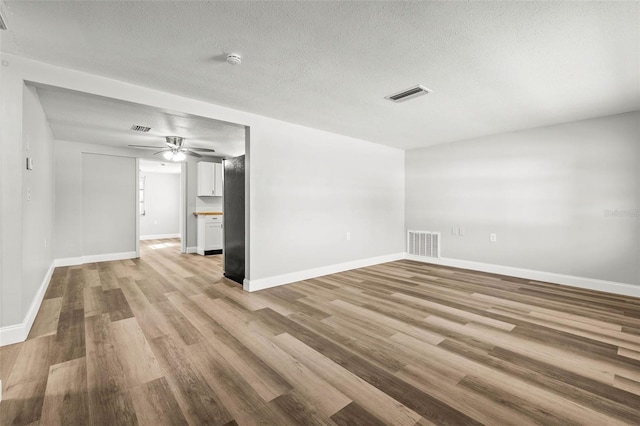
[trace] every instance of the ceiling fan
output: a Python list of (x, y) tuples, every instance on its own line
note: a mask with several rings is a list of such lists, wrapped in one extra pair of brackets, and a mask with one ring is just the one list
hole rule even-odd
[(183, 137), (175, 136), (166, 136), (166, 146), (164, 147), (141, 145), (128, 145), (131, 147), (147, 149), (161, 149), (152, 155), (163, 153), (163, 157), (167, 160), (177, 162), (186, 160), (186, 156), (198, 157), (202, 157), (202, 155), (194, 151), (198, 151), (206, 155), (206, 153), (212, 153), (216, 150), (205, 148), (187, 148), (184, 143), (185, 141)]

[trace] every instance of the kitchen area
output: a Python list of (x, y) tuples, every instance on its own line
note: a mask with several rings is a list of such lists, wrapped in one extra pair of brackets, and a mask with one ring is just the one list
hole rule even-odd
[(197, 217), (197, 248), (196, 252), (200, 255), (223, 254), (223, 165), (219, 163), (201, 161), (197, 163), (197, 187), (196, 210), (193, 214)]
[(245, 273), (245, 160), (244, 155), (238, 157), (225, 159), (220, 162), (201, 161), (197, 163), (197, 194), (194, 214), (197, 219), (197, 246), (196, 253), (203, 256), (214, 255), (224, 255), (224, 275), (228, 278), (242, 284)]

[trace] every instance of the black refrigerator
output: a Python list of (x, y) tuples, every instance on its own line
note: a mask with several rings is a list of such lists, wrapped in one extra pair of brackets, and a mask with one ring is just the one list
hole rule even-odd
[(242, 156), (224, 160), (224, 195), (223, 199), (224, 237), (224, 276), (232, 280), (242, 284), (245, 276), (245, 156)]

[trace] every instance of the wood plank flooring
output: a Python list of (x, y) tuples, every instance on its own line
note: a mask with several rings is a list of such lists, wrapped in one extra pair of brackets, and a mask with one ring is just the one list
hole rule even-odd
[(323, 277), (250, 294), (222, 276), (221, 256), (180, 255), (178, 240), (143, 241), (141, 259), (98, 263), (56, 269), (27, 342), (0, 348), (0, 371), (4, 386), (0, 412), (0, 424), (90, 425), (235, 425), (375, 425), (570, 424), (591, 425), (640, 424), (640, 299), (407, 261), (399, 261)]

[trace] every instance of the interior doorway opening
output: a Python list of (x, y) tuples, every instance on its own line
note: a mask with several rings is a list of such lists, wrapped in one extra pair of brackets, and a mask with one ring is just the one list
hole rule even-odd
[(185, 202), (185, 196), (183, 188), (183, 164), (174, 162), (139, 159), (138, 164), (137, 184), (138, 192), (138, 206), (137, 210), (138, 220), (138, 238), (140, 246), (139, 255), (143, 256), (149, 250), (161, 250), (177, 254), (184, 252), (185, 232), (184, 220)]

